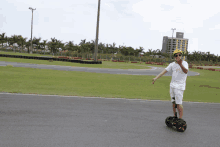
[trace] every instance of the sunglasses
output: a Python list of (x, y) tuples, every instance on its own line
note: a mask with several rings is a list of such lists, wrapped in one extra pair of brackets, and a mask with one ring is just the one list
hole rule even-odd
[[(179, 57), (177, 56), (179, 55), (175, 55), (175, 57)], [(180, 57), (182, 55), (180, 54), (179, 54)]]

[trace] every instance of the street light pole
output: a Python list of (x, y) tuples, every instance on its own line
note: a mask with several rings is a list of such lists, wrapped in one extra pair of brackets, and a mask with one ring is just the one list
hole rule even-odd
[(29, 8), (31, 11), (32, 9), (32, 16), (31, 29), (31, 49), (30, 54), (32, 54), (32, 49), (33, 51), (32, 44), (32, 32), (33, 28), (32, 30), (33, 26), (33, 10), (36, 10), (36, 8), (34, 9), (30, 7)]
[(98, 45), (98, 40), (99, 26), (99, 22), (100, 8), (100, 0), (98, 2), (98, 8), (97, 21), (96, 35), (95, 49), (94, 58), (97, 63), (97, 59)]
[[(172, 51), (173, 43), (173, 34), (172, 35), (171, 47), (170, 54), (170, 60), (171, 58)], [(176, 28), (171, 28), (171, 31), (172, 29), (174, 34), (174, 30), (176, 30)]]

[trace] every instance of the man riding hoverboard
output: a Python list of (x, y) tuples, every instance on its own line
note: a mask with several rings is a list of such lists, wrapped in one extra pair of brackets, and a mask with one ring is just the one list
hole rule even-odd
[[(182, 51), (177, 49), (173, 52), (173, 53), (175, 60), (175, 62), (170, 63), (167, 68), (156, 77), (153, 79), (153, 83), (152, 84), (159, 78), (169, 71), (172, 71), (172, 79), (170, 85), (170, 93), (171, 99), (174, 115), (175, 116), (170, 116), (166, 118), (165, 122), (168, 127), (172, 127), (175, 126), (177, 130), (178, 131), (183, 132), (186, 130), (187, 126), (186, 122), (182, 119), (183, 111), (182, 101), (183, 99), (183, 94), (185, 89), (187, 76), (188, 70), (188, 63), (180, 58), (182, 54)], [(176, 108), (178, 109), (179, 115), (179, 119), (177, 116)]]

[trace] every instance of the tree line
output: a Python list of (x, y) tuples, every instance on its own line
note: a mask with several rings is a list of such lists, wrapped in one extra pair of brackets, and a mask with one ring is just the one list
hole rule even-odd
[[(56, 39), (55, 37), (48, 41), (49, 40), (44, 40), (43, 41), (41, 37), (37, 38), (35, 36), (32, 40), (32, 44), (35, 45), (37, 50), (41, 50), (45, 51), (47, 46), (49, 51), (52, 53), (56, 53), (60, 51), (60, 50), (65, 51), (81, 53), (94, 53), (95, 47), (95, 40), (87, 41), (85, 40), (87, 39), (81, 40), (81, 41), (78, 45), (73, 42), (74, 41), (65, 42), (65, 43), (60, 40)], [(116, 47), (116, 43), (110, 44), (106, 44), (101, 42), (99, 43), (98, 44), (98, 53), (109, 54), (119, 53), (123, 55), (124, 56), (132, 56), (139, 57), (141, 53), (144, 56), (157, 55), (162, 56), (166, 58), (170, 58), (170, 54), (166, 53), (162, 53), (160, 49), (153, 50), (149, 48), (147, 52), (142, 51), (145, 49), (141, 47), (134, 49), (133, 47), (129, 46), (130, 47), (122, 46)], [(13, 35), (10, 37), (6, 36), (5, 33), (1, 33), (3, 34), (0, 34), (0, 42), (3, 47), (3, 43), (7, 43), (9, 46), (13, 46), (13, 48), (15, 48), (14, 44), (17, 43), (18, 47), (22, 50), (26, 47), (28, 49), (28, 53), (30, 53), (31, 39), (25, 38), (27, 37), (22, 37), (22, 35)], [(210, 54), (210, 52), (203, 54), (199, 52), (194, 51), (193, 54), (187, 51), (182, 55), (187, 56), (187, 60), (189, 60), (194, 61), (192, 60), (201, 61), (207, 61), (220, 62), (220, 57), (213, 54)]]

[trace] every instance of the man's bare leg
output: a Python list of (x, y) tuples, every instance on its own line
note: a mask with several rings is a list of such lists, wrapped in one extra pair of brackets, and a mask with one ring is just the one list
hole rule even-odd
[(179, 113), (179, 118), (182, 118), (183, 114), (183, 108), (182, 104), (177, 104), (177, 108)]
[[(177, 104), (177, 108), (179, 112), (179, 118), (181, 118), (182, 120), (183, 112), (183, 108), (182, 104)], [(182, 129), (184, 132), (184, 128), (182, 128)], [(180, 130), (181, 128), (182, 127), (179, 128)]]
[(174, 102), (173, 104), (173, 111), (175, 117), (176, 110)]

